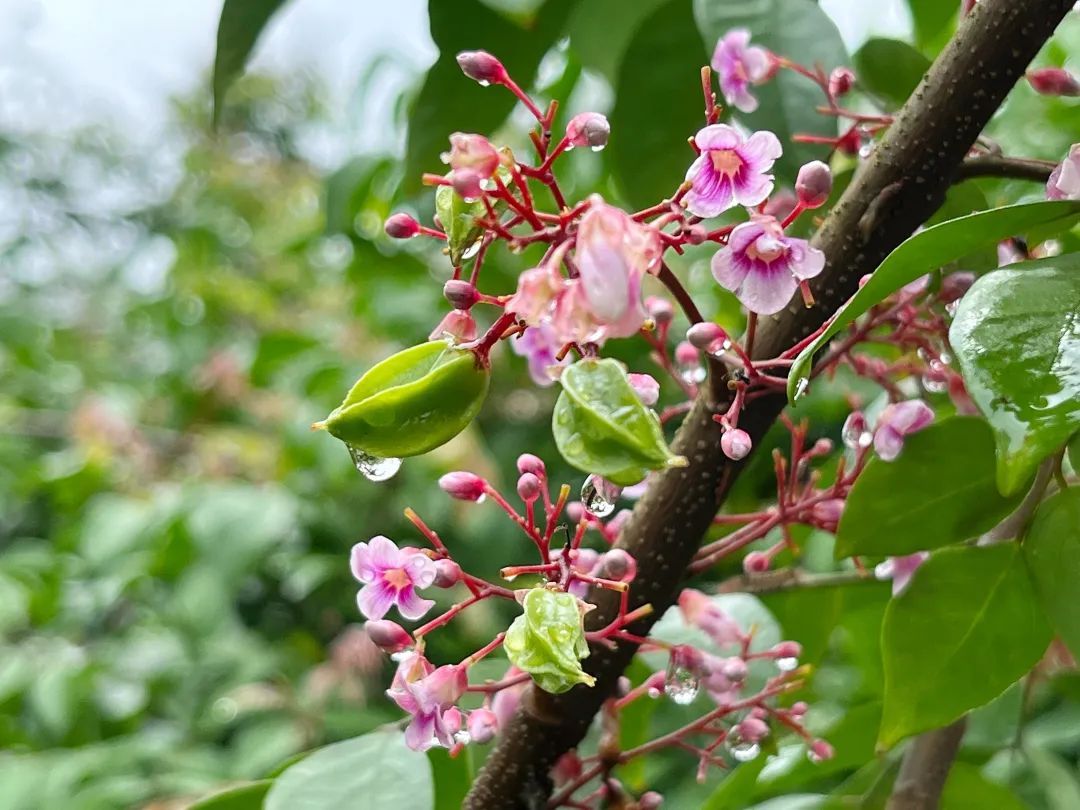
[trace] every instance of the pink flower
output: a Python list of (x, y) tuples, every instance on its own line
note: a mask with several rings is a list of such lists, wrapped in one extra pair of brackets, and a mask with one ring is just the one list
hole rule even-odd
[(570, 361), (565, 356), (562, 361), (555, 359), (563, 344), (558, 341), (555, 331), (549, 323), (540, 323), (525, 330), (522, 334), (510, 341), (511, 348), (517, 354), (526, 358), (530, 376), (536, 385), (543, 387), (552, 385), (555, 378), (551, 372), (554, 368)]
[(452, 731), (449, 727), (444, 716), (464, 693), (467, 686), (467, 672), (461, 665), (447, 665), (436, 669), (419, 653), (410, 653), (402, 659), (387, 695), (403, 710), (413, 716), (405, 732), (405, 742), (411, 750), (424, 751), (438, 745), (449, 748), (453, 745)]
[(554, 305), (558, 295), (562, 290), (565, 281), (555, 266), (549, 263), (525, 271), (519, 275), (516, 293), (506, 303), (506, 311), (514, 313), (530, 326), (538, 326), (545, 318), (550, 321), (550, 311)]
[(686, 622), (699, 628), (711, 637), (714, 642), (721, 646), (739, 642), (744, 638), (738, 624), (729, 616), (711, 599), (701, 591), (685, 587), (678, 598), (678, 606)]
[(772, 314), (784, 308), (802, 281), (817, 276), (824, 268), (826, 258), (820, 250), (810, 247), (807, 241), (785, 236), (779, 222), (775, 218), (756, 215), (751, 220), (736, 227), (730, 235), (728, 245), (720, 249), (712, 258), (712, 272), (719, 285), (733, 292), (747, 309), (758, 314)]
[(883, 411), (878, 421), (874, 437), (874, 447), (878, 456), (885, 461), (892, 461), (897, 457), (902, 449), (905, 437), (923, 429), (933, 421), (934, 415), (933, 410), (921, 400), (909, 400), (903, 402), (890, 404)]
[(1046, 194), (1048, 199), (1055, 200), (1069, 199), (1074, 200), (1080, 200), (1080, 144), (1073, 144), (1066, 157), (1053, 171), (1048, 179)]
[(456, 132), (450, 136), (451, 151), (443, 155), (443, 159), (451, 165), (450, 181), (457, 193), (466, 200), (478, 199), (482, 193), (482, 183), (494, 174), (499, 164), (499, 155), (495, 148), (487, 139), (480, 135)]
[(588, 146), (596, 150), (602, 149), (607, 143), (610, 133), (610, 124), (604, 115), (594, 112), (584, 112), (573, 117), (568, 123), (566, 130), (566, 137), (572, 147), (581, 147)]
[(416, 549), (405, 548), (400, 549), (385, 536), (375, 536), (370, 541), (355, 544), (351, 553), (351, 567), (354, 577), (365, 585), (358, 593), (357, 600), (360, 611), (370, 620), (382, 619), (392, 606), (396, 605), (402, 616), (412, 620), (420, 618), (434, 605), (433, 601), (420, 598), (415, 589), (429, 587), (435, 579), (436, 569), (434, 562)]
[(688, 209), (694, 214), (703, 218), (714, 217), (737, 205), (752, 207), (764, 201), (774, 189), (774, 176), (767, 173), (782, 153), (780, 142), (773, 133), (766, 131), (755, 132), (746, 140), (738, 130), (724, 124), (706, 126), (696, 134), (694, 140), (701, 153), (688, 169), (685, 180), (692, 182), (692, 187), (685, 197)]
[(628, 376), (628, 381), (638, 397), (646, 406), (651, 406), (655, 405), (659, 398), (659, 394), (660, 390), (658, 381), (649, 374), (637, 373), (630, 373)]
[(875, 575), (880, 579), (892, 579), (892, 593), (894, 597), (905, 589), (918, 568), (929, 556), (929, 552), (922, 551), (903, 556), (889, 558), (875, 568)]
[(749, 46), (750, 34), (746, 29), (733, 29), (717, 42), (711, 62), (713, 69), (717, 72), (722, 93), (727, 102), (745, 113), (753, 112), (758, 107), (758, 101), (749, 91), (749, 85), (761, 83), (769, 78), (771, 69), (769, 53), (761, 47)]

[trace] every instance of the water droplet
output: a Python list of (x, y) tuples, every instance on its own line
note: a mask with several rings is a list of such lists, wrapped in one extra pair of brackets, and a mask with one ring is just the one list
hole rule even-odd
[(600, 145), (595, 145), (591, 147), (591, 151), (595, 152), (599, 152), (603, 150), (606, 146), (602, 144)]
[(867, 143), (862, 145), (859, 149), (858, 154), (860, 158), (864, 159), (868, 158), (872, 154), (873, 148), (871, 144)]
[(950, 302), (945, 305), (945, 309), (947, 313), (950, 317), (955, 317), (957, 311), (960, 303), (958, 299)]
[(806, 377), (800, 377), (797, 381), (793, 399), (797, 400), (803, 397), (807, 392), (809, 385), (809, 379)]
[(894, 564), (892, 559), (890, 558), (874, 567), (874, 575), (876, 579), (884, 581), (892, 578), (894, 570)]
[(788, 672), (792, 671), (798, 667), (798, 659), (795, 657), (785, 657), (776, 659), (775, 663), (778, 669), (782, 672)]
[(382, 482), (388, 480), (396, 475), (402, 464), (402, 460), (398, 458), (383, 458), (371, 455), (348, 444), (349, 453), (356, 469), (366, 478), (374, 482)]
[(752, 761), (760, 754), (761, 748), (759, 744), (747, 741), (739, 741), (734, 743), (729, 742), (728, 747), (729, 751), (734, 759), (741, 763)]
[(680, 372), (680, 377), (686, 382), (692, 384), (697, 384), (703, 382), (707, 376), (707, 372), (704, 366), (697, 364), (691, 365), (683, 366)]
[(456, 744), (467, 745), (471, 742), (471, 737), (468, 731), (464, 729), (460, 729), (453, 734), (453, 739)]
[(586, 509), (595, 516), (603, 518), (611, 514), (615, 508), (615, 503), (621, 491), (621, 487), (615, 485), (600, 476), (594, 475), (589, 475), (583, 484), (580, 495), (581, 500)]
[(669, 663), (665, 679), (664, 690), (668, 697), (678, 705), (689, 705), (698, 696), (700, 685), (698, 676), (688, 668), (677, 665), (672, 659)]
[(477, 239), (474, 243), (464, 250), (461, 257), (464, 261), (473, 258), (478, 252), (482, 243), (483, 239)]
[(480, 79), (479, 81), (478, 79), (478, 84), (483, 87), (487, 87), (491, 85), (491, 82), (487, 80)]
[(873, 433), (867, 430), (860, 430), (858, 425), (846, 423), (842, 432), (842, 440), (846, 447), (853, 450), (864, 449), (870, 446), (873, 440)]
[(953, 362), (953, 358), (949, 352), (943, 350), (940, 353), (938, 358), (941, 364), (949, 365)]

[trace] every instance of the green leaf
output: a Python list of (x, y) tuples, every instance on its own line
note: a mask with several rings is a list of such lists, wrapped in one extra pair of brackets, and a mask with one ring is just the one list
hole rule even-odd
[(512, 19), (499, 13), (478, 0), (430, 0), (428, 7), (431, 35), (440, 52), (411, 108), (409, 119), (404, 175), (407, 191), (418, 191), (422, 172), (437, 171), (440, 164), (439, 155), (447, 149), (449, 135), (456, 131), (489, 133), (502, 123), (515, 104), (515, 97), (503, 87), (483, 87), (463, 75), (456, 62), (456, 54), (466, 50), (486, 50), (499, 58), (515, 81), (524, 88), (530, 85), (541, 59), (559, 37), (577, 0), (548, 0), (532, 15)]
[(672, 0), (637, 0), (631, 4), (621, 0), (591, 0), (578, 5), (569, 22), (570, 47), (577, 55), (582, 65), (600, 72), (615, 86), (619, 70), (630, 42), (637, 32), (641, 30), (643, 22), (659, 8)]
[(1080, 489), (1074, 487), (1056, 494), (1039, 506), (1023, 544), (1025, 557), (1034, 582), (1036, 592), (1052, 624), (1074, 655), (1080, 657), (1080, 601), (1077, 597), (1076, 587), (1080, 579)]
[(213, 119), (215, 126), (220, 119), (226, 92), (231, 84), (242, 72), (260, 34), (274, 13), (284, 4), (285, 0), (225, 0), (219, 20), (215, 61), (213, 69)]
[(523, 601), (523, 613), (514, 620), (506, 633), (504, 644), (507, 656), (513, 665), (530, 674), (539, 687), (552, 694), (564, 692), (580, 683), (592, 686), (595, 679), (581, 669), (580, 660), (590, 655), (582, 623), (582, 603), (571, 594), (536, 586), (528, 591)]
[(653, 411), (644, 406), (631, 387), (623, 366), (611, 357), (597, 360), (584, 359), (566, 368), (560, 379), (563, 389), (555, 405), (552, 424), (557, 447), (568, 463), (582, 471), (600, 475), (619, 485), (626, 486), (640, 481), (649, 470), (686, 465), (683, 457), (673, 455), (667, 446), (659, 420)]
[(1047, 809), (1052, 810), (1074, 810), (1080, 806), (1080, 782), (1074, 769), (1066, 762), (1052, 752), (1031, 746), (1026, 746), (1024, 752), (1037, 778), (1038, 783), (1045, 795)]
[(472, 766), (473, 750), (472, 746), (468, 746), (452, 758), (446, 748), (435, 747), (426, 752), (432, 769), (435, 803), (432, 810), (458, 810), (462, 805), (473, 779), (473, 770)]
[(882, 38), (870, 38), (854, 56), (853, 60), (859, 84), (873, 94), (897, 107), (902, 106), (930, 68), (930, 60), (905, 42)]
[(1058, 451), (1080, 427), (1080, 253), (1009, 266), (979, 279), (963, 298), (950, 330), (950, 340), (958, 358), (969, 393), (992, 426), (997, 443), (999, 488), (1006, 493), (1016, 492), (1043, 459)]
[(940, 810), (986, 810), (991, 807), (995, 810), (1025, 810), (1026, 805), (1022, 802), (1006, 787), (990, 781), (975, 766), (965, 762), (957, 762), (952, 765), (941, 796)]
[[(826, 71), (849, 62), (845, 46), (832, 19), (812, 0), (694, 0), (695, 16), (710, 55), (717, 41), (732, 28), (744, 28), (750, 31), (752, 44), (760, 45), (782, 56), (811, 67), (820, 64)], [(799, 168), (808, 161), (823, 158), (829, 150), (820, 145), (794, 143), (792, 136), (797, 133), (836, 136), (836, 121), (815, 111), (825, 100), (820, 88), (809, 80), (788, 70), (781, 70), (772, 80), (751, 90), (759, 101), (759, 109), (749, 114), (733, 111), (733, 115), (752, 130), (772, 130), (784, 146), (784, 154), (776, 163), (778, 173), (792, 183)]]
[(914, 24), (916, 45), (929, 56), (933, 57), (941, 50), (951, 37), (954, 30), (960, 4), (942, 0), (908, 0)]
[(262, 810), (264, 799), (272, 784), (272, 780), (261, 780), (230, 788), (216, 793), (200, 800), (189, 806), (188, 810)]
[(1036, 226), (1051, 226), (1064, 230), (1080, 219), (1080, 201), (1042, 201), (998, 208), (973, 214), (931, 226), (907, 239), (889, 254), (869, 279), (838, 313), (823, 333), (798, 355), (788, 376), (788, 397), (793, 402), (800, 379), (808, 378), (814, 355), (844, 328), (892, 293), (923, 275), (982, 247), (1025, 232)]
[(434, 805), (431, 767), (425, 754), (407, 749), (402, 732), (396, 730), (375, 732), (321, 748), (287, 769), (275, 780), (266, 797), (265, 810), (320, 810), (361, 806), (415, 808), (419, 810), (430, 810)]
[(1030, 670), (1043, 654), (1053, 635), (1035, 597), (1018, 544), (1008, 543), (985, 547), (955, 547), (934, 551), (902, 594), (893, 599), (886, 610), (882, 633), (885, 686), (883, 716), (878, 738), (879, 747), (889, 747), (905, 737), (952, 722), (970, 710), (989, 702)]
[(1076, 434), (1067, 446), (1067, 453), (1069, 461), (1075, 473), (1080, 474), (1080, 434)]
[(837, 559), (854, 555), (905, 555), (967, 540), (989, 530), (1014, 509), (1020, 497), (1004, 498), (996, 488), (993, 437), (985, 421), (974, 417), (952, 417), (906, 438), (902, 452), (893, 462), (874, 457), (852, 487), (838, 527), (835, 551)]
[(435, 202), (436, 213), (447, 236), (447, 244), (451, 261), (455, 267), (460, 266), (464, 252), (480, 238), (484, 229), (476, 223), (476, 218), (485, 214), (483, 202), (467, 202), (449, 186), (439, 186), (436, 191)]
[(701, 66), (706, 63), (706, 54), (693, 19), (690, 0), (671, 0), (655, 11), (641, 24), (626, 50), (615, 83), (616, 99), (610, 118), (612, 134), (608, 149), (612, 170), (622, 193), (636, 207), (646, 207), (675, 194), (695, 156), (689, 147), (683, 148), (685, 141), (703, 126), (702, 113), (703, 104), (699, 74)]

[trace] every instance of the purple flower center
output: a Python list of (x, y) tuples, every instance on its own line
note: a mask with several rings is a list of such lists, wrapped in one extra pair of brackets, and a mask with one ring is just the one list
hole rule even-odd
[(741, 170), (744, 164), (743, 160), (737, 151), (729, 149), (723, 149), (721, 150), (710, 150), (710, 158), (714, 169), (720, 173), (732, 177)]

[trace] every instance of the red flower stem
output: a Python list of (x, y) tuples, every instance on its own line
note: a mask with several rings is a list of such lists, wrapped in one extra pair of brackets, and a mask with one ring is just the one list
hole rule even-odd
[(502, 495), (489, 484), (485, 484), (485, 494), (491, 497), (494, 502), (502, 508), (511, 519), (518, 524), (539, 550), (543, 551), (543, 540), (536, 529), (527, 522)]
[(501, 83), (515, 95), (542, 126), (546, 123), (544, 114), (525, 91), (510, 77), (506, 76)]
[(493, 175), (492, 179), (496, 187), (495, 191), (490, 193), (499, 198), (504, 200), (512, 209), (523, 217), (537, 230), (543, 229), (544, 225), (534, 212), (531, 207), (527, 207), (517, 199), (497, 175)]
[(481, 660), (498, 647), (502, 645), (506, 634), (504, 632), (500, 632), (488, 643), (462, 661), (460, 665), (466, 667), (471, 666)]
[(466, 691), (471, 692), (490, 694), (510, 688), (529, 681), (531, 677), (528, 673), (522, 673), (517, 675), (511, 676), (498, 681), (492, 681), (482, 684), (466, 686)]
[(436, 532), (428, 527), (412, 508), (405, 508), (404, 515), (421, 533), (442, 556), (448, 558), (451, 556), (449, 550), (441, 540)]
[(443, 613), (425, 624), (421, 627), (413, 632), (413, 636), (418, 639), (422, 637), (433, 630), (446, 624), (455, 616), (470, 606), (490, 596), (490, 592), (482, 592), (478, 594), (473, 594), (466, 599), (453, 605)]
[(501, 339), (508, 328), (514, 324), (516, 317), (514, 313), (504, 312), (491, 326), (484, 336), (470, 344), (465, 344), (462, 348), (471, 349), (480, 361), (486, 364), (492, 347)]
[(447, 237), (445, 233), (439, 230), (431, 228), (420, 224), (418, 233), (427, 236), (445, 241)]

